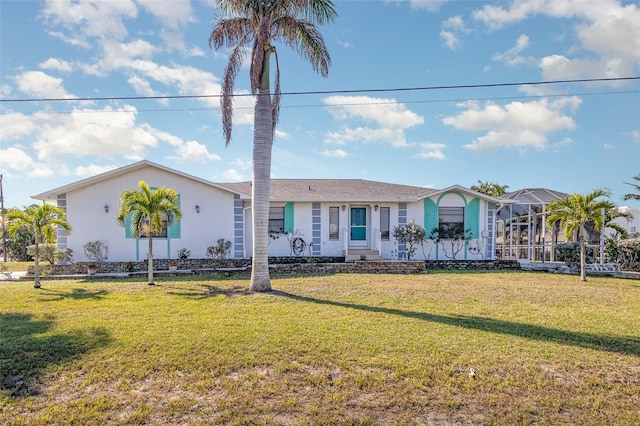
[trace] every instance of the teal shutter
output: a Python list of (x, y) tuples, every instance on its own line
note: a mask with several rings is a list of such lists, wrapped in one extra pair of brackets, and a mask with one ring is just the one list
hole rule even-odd
[(472, 238), (476, 239), (479, 238), (479, 225), (480, 205), (480, 201), (478, 198), (474, 198), (473, 200), (468, 203), (466, 208), (465, 215), (465, 229), (471, 229)]
[(436, 205), (434, 201), (429, 198), (424, 198), (424, 226), (427, 232), (427, 236), (431, 232), (433, 228), (438, 228), (438, 210)]
[(290, 202), (284, 206), (284, 231), (287, 233), (294, 233), (294, 203)]
[(131, 230), (132, 221), (133, 213), (130, 213), (125, 219), (125, 225), (124, 223), (125, 233), (125, 238), (129, 239), (134, 238), (136, 238), (133, 234)]
[[(181, 238), (181, 225), (179, 221), (174, 221), (172, 225), (168, 227), (167, 232), (167, 238), (171, 239), (180, 238)], [(180, 194), (178, 194), (177, 204), (179, 208), (180, 206)]]

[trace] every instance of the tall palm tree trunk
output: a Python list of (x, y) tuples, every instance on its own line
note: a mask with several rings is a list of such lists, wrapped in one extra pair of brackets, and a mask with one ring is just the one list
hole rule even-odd
[(579, 231), (580, 235), (579, 242), (580, 240), (580, 281), (587, 281), (586, 276), (586, 252), (585, 231), (584, 226), (581, 226)]
[(39, 288), (41, 287), (40, 278), (39, 255), (39, 240), (40, 236), (36, 231), (35, 236), (35, 243), (34, 266), (34, 288)]
[(273, 130), (271, 97), (267, 83), (267, 89), (260, 88), (257, 97), (254, 120), (253, 171), (252, 197), (253, 223), (253, 250), (252, 269), (250, 289), (259, 292), (270, 291), (271, 287), (268, 264), (268, 225), (270, 201), (270, 175), (272, 152)]
[(148, 245), (148, 285), (154, 285), (153, 268), (153, 262), (152, 241), (151, 230), (149, 230)]

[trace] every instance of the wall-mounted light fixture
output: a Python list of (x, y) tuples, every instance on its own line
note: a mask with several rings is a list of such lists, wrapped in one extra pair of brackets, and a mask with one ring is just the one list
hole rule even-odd
[(107, 204), (105, 204), (103, 208), (104, 208), (105, 213), (108, 213), (109, 211), (109, 205)]
[(199, 205), (195, 205), (195, 209), (196, 213), (200, 213), (200, 207)]
[(344, 205), (342, 205), (342, 211), (345, 211), (346, 210), (346, 206)]
[(377, 211), (378, 211), (379, 207), (377, 204), (374, 206), (374, 210)]

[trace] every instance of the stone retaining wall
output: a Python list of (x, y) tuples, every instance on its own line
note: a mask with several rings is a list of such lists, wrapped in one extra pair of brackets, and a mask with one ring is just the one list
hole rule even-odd
[(276, 264), (271, 267), (272, 272), (278, 274), (322, 274), (345, 273), (353, 273), (408, 274), (424, 273), (426, 271), (424, 261), (358, 261), (346, 263), (325, 263), (285, 264)]
[[(97, 273), (104, 273), (113, 274), (123, 272), (138, 272), (147, 271), (147, 260), (137, 262), (105, 262), (98, 264), (91, 262), (82, 262), (66, 265), (51, 265), (44, 263), (40, 263), (40, 268), (41, 274), (45, 276), (66, 275), (78, 275), (87, 274), (87, 268), (90, 264), (97, 266)], [(212, 270), (219, 267), (228, 267), (239, 268), (251, 266), (251, 259), (228, 259), (222, 262), (211, 259), (188, 259), (184, 260), (166, 259), (154, 259), (154, 271), (169, 270), (169, 263), (176, 263), (179, 269), (195, 270), (204, 269)], [(319, 256), (317, 257), (275, 257), (269, 258), (269, 264), (309, 264), (342, 263), (345, 261), (345, 257), (337, 257)], [(27, 276), (33, 277), (34, 273), (34, 267), (32, 265), (28, 267)]]
[(425, 262), (427, 271), (432, 270), (485, 270), (489, 271), (502, 270), (520, 270), (522, 265), (516, 260), (427, 260)]
[[(345, 263), (343, 258), (314, 257), (308, 258), (269, 258), (272, 272), (279, 274), (318, 274), (341, 273), (371, 273), (404, 274), (422, 273), (431, 270), (520, 270), (520, 264), (516, 261), (505, 260), (487, 261), (442, 260), (436, 261), (360, 261)], [(162, 259), (154, 260), (154, 273), (164, 273), (169, 271), (169, 262), (178, 264), (178, 272), (184, 274), (202, 275), (220, 273), (216, 268), (239, 268), (234, 274), (250, 273), (251, 265), (251, 259), (235, 259), (227, 260), (223, 264), (210, 259), (192, 259), (177, 261)], [(114, 275), (126, 272), (131, 272), (133, 277), (147, 271), (147, 261), (142, 262), (105, 262), (98, 265), (97, 273)], [(87, 275), (87, 266), (92, 263), (86, 262), (81, 262), (70, 265), (41, 265), (41, 273), (44, 278), (50, 277)], [(26, 277), (33, 277), (33, 266), (29, 266)], [(131, 270), (127, 270), (126, 264), (130, 265)]]

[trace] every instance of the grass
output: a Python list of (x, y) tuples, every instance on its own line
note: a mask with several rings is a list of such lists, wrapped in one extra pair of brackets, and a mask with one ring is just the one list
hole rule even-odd
[(158, 279), (156, 287), (149, 287), (143, 280), (116, 281), (44, 281), (42, 290), (33, 289), (30, 282), (0, 282), (0, 424), (221, 424), (346, 425), (409, 424), (524, 424), (640, 425), (640, 282), (596, 276), (583, 284), (574, 276), (526, 273), (434, 274), (423, 275), (338, 275), (273, 278), (274, 293), (248, 294), (246, 280), (226, 278)]
[[(13, 261), (3, 262), (3, 261), (0, 263), (4, 264), (6, 270), (10, 272), (23, 271), (27, 271), (28, 267), (34, 265), (34, 261), (26, 262), (21, 262)], [(48, 262), (41, 262), (41, 266), (43, 264), (48, 264)]]

